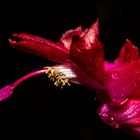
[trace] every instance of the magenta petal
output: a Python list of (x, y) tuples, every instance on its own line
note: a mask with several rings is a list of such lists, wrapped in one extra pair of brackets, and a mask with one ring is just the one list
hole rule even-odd
[(129, 120), (140, 116), (140, 101), (138, 100), (130, 100), (132, 99), (129, 100), (123, 105), (117, 108), (112, 108), (110, 111), (110, 115), (113, 116), (114, 119), (119, 122), (123, 122), (124, 124), (124, 122)]
[(109, 105), (107, 103), (103, 104), (100, 108), (98, 108), (97, 112), (101, 118), (103, 122), (104, 121), (106, 123), (108, 123), (108, 113), (110, 109)]
[(116, 108), (112, 108), (106, 103), (104, 104), (99, 108), (97, 113), (98, 113), (102, 120), (103, 121), (109, 125), (116, 127), (114, 128), (118, 128), (121, 127), (126, 129), (124, 130), (128, 130), (129, 133), (133, 133), (138, 135), (140, 135), (140, 101), (136, 101), (132, 100), (130, 102), (129, 100), (126, 104)]
[(135, 125), (140, 125), (140, 116), (139, 116), (135, 118), (134, 118), (121, 122), (121, 124), (126, 125), (132, 125), (130, 126)]
[(70, 62), (70, 60), (68, 55), (69, 54), (63, 51), (58, 48), (56, 48), (52, 46), (40, 43), (33, 41), (21, 41), (17, 42), (12, 40), (9, 40), (12, 47), (18, 49), (34, 54), (40, 56), (51, 60), (57, 62)]
[(112, 68), (106, 72), (107, 76), (106, 83), (106, 87), (108, 91), (110, 97), (113, 104), (119, 105), (126, 100), (129, 96), (133, 94), (134, 90), (135, 90), (140, 87), (140, 59), (138, 59), (134, 61), (130, 61), (129, 63), (125, 63), (124, 65), (119, 65), (115, 67)]
[(119, 63), (119, 64), (131, 61), (136, 59), (136, 57), (137, 59), (139, 55), (139, 51), (137, 47), (133, 45), (131, 41), (130, 40), (126, 40), (126, 42), (122, 48), (117, 59), (116, 58), (115, 63)]

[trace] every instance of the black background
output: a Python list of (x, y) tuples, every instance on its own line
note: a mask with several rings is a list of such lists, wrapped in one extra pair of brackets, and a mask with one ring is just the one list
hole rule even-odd
[[(95, 0), (90, 2), (86, 1), (80, 2), (66, 1), (64, 2), (51, 0), (53, 1), (37, 1), (32, 3), (28, 1), (8, 2), (1, 2), (0, 7), (0, 83), (1, 87), (14, 81), (25, 74), (48, 65), (53, 65), (56, 64), (40, 57), (13, 49), (10, 48), (7, 38), (10, 38), (12, 33), (16, 33), (25, 32), (38, 35), (56, 42), (64, 31), (83, 25), (83, 29), (89, 26), (99, 18), (100, 35), (100, 39), (104, 46), (106, 59), (112, 62), (116, 57), (121, 47), (128, 37), (136, 46), (140, 47), (140, 6), (139, 1), (133, 0), (134, 1), (110, 0)], [(29, 137), (41, 139), (51, 139), (55, 138), (60, 139), (77, 139), (81, 140), (102, 139), (114, 139), (114, 140), (127, 138), (136, 139), (117, 129), (112, 128), (103, 123), (97, 115), (96, 110), (98, 106), (98, 102), (96, 101), (94, 92), (89, 90), (85, 87), (79, 86), (73, 84), (71, 87), (67, 87), (62, 90), (55, 88), (51, 82), (43, 74), (42, 76), (38, 76), (26, 81), (17, 88), (11, 98), (10, 98), (4, 102), (0, 103), (0, 121), (1, 135), (6, 134), (5, 137), (10, 135), (11, 138), (22, 137), (28, 138)], [(16, 135), (20, 133), (20, 136)]]

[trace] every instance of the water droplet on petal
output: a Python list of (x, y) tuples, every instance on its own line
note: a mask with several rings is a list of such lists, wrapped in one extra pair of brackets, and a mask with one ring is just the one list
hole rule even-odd
[(114, 121), (114, 118), (112, 117), (110, 117), (110, 121)]
[(115, 71), (112, 73), (112, 78), (117, 80), (119, 78), (120, 74), (119, 72)]
[(117, 122), (115, 121), (113, 117), (109, 117), (107, 120), (108, 124), (112, 126), (116, 127)]
[(114, 118), (113, 117), (109, 117), (107, 120), (110, 125), (113, 125), (114, 123)]
[(109, 117), (107, 120), (108, 124), (115, 127), (115, 128), (119, 128), (120, 126), (120, 124), (116, 121), (115, 120), (113, 117)]

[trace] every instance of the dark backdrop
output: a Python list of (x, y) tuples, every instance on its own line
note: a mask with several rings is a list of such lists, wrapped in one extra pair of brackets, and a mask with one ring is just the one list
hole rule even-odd
[[(139, 2), (134, 0), (125, 2), (121, 0), (95, 0), (90, 2), (86, 1), (81, 2), (71, 1), (59, 2), (53, 1), (46, 1), (42, 2), (40, 1), (29, 3), (29, 1), (20, 2), (1, 2), (0, 7), (0, 83), (1, 87), (8, 83), (8, 84), (27, 73), (45, 66), (56, 64), (45, 59), (10, 48), (7, 38), (11, 37), (11, 33), (16, 33), (25, 32), (38, 35), (54, 41), (58, 40), (62, 33), (67, 30), (81, 25), (85, 28), (91, 25), (99, 17), (100, 35), (100, 39), (104, 45), (106, 59), (112, 62), (116, 57), (126, 38), (131, 39), (134, 44), (139, 47), (140, 45), (140, 6)], [(29, 137), (41, 139), (51, 139), (55, 138), (60, 139), (74, 139), (78, 140), (105, 139), (114, 139), (114, 140), (126, 138), (135, 139), (127, 134), (104, 124), (96, 114), (96, 110), (98, 103), (95, 99), (95, 95), (93, 91), (91, 91), (84, 87), (78, 86), (73, 84), (71, 87), (67, 87), (62, 90), (55, 88), (51, 82), (43, 75), (41, 75), (26, 81), (17, 88), (11, 98), (10, 98), (4, 102), (0, 103), (0, 119), (1, 135), (7, 133), (4, 136), (10, 135), (11, 138)], [(16, 135), (20, 133), (20, 137)]]

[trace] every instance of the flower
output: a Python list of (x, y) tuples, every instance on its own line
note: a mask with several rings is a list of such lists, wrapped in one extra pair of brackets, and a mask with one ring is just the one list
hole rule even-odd
[[(96, 87), (104, 88), (101, 85), (104, 80), (103, 81), (104, 73), (104, 57), (102, 44), (99, 42), (98, 37), (99, 32), (98, 27), (98, 21), (96, 21), (90, 28), (83, 31), (81, 26), (73, 30), (70, 30), (63, 34), (59, 41), (56, 43), (34, 35), (24, 33), (18, 34), (13, 34), (13, 36), (17, 41), (9, 39), (9, 41), (11, 45), (11, 47), (18, 49), (35, 54), (40, 56), (51, 60), (62, 64), (64, 69), (68, 69), (68, 68), (72, 70), (72, 72), (76, 74), (76, 78), (71, 80), (74, 82), (86, 85), (92, 88), (98, 88)], [(88, 59), (89, 61), (86, 60)]]
[(86, 86), (92, 89), (97, 91), (97, 98), (100, 102), (100, 106), (97, 111), (102, 120), (106, 123), (117, 128), (126, 128), (136, 135), (140, 136), (140, 72), (140, 64), (139, 51), (137, 47), (133, 45), (130, 40), (126, 40), (126, 42), (120, 51), (119, 55), (113, 63), (111, 63), (104, 59), (104, 51), (102, 43), (98, 40), (99, 33), (98, 24), (98, 20), (89, 28), (83, 30), (81, 26), (73, 30), (70, 30), (63, 34), (59, 41), (55, 43), (46, 39), (33, 35), (25, 33), (15, 34), (13, 36), (16, 40), (9, 39), (11, 47), (35, 54), (59, 63), (60, 64), (50, 67), (45, 67), (41, 70), (36, 71), (26, 75), (19, 79), (14, 83), (1, 89), (0, 94), (1, 100), (4, 100), (10, 96), (13, 91), (20, 83), (29, 78), (38, 74), (46, 73), (56, 86), (62, 87), (72, 82)]

